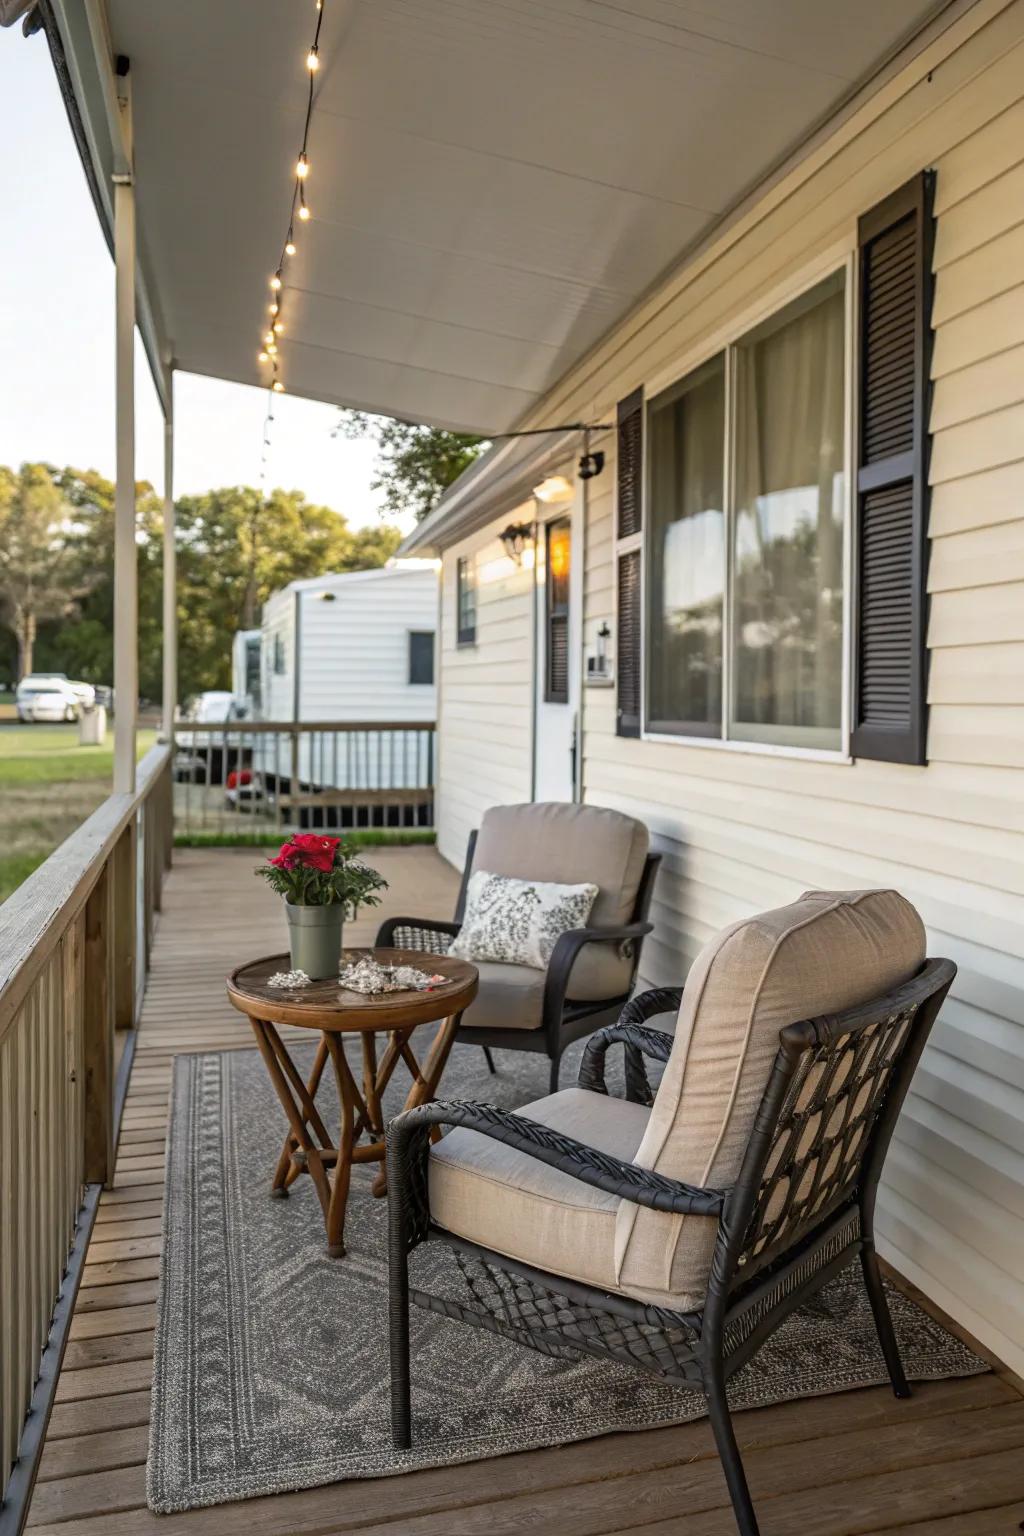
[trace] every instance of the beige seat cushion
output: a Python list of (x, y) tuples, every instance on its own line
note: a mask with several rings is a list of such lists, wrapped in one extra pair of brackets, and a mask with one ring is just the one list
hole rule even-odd
[(479, 988), (476, 998), (462, 1016), (462, 1028), (535, 1029), (540, 1026), (546, 973), (533, 967), (485, 961), (475, 961), (479, 975)]
[[(614, 1248), (617, 1199), (502, 1143), (462, 1127), (450, 1131), (431, 1151), (429, 1165), (430, 1206), (433, 1219), (449, 1231), (535, 1266), (604, 1288), (614, 1288)], [(634, 1157), (645, 1131), (650, 1111), (645, 1107), (573, 1087), (525, 1106), (517, 1112), (628, 1162)]]
[[(594, 806), (552, 802), (494, 807), (482, 817), (472, 868), (522, 879), (570, 884), (593, 883), (599, 888), (589, 919), (590, 926), (619, 925), (630, 922), (649, 845), (648, 830), (642, 823), (613, 810)], [(576, 1001), (599, 1000), (626, 992), (630, 983), (631, 961), (615, 945), (587, 945), (576, 959), (567, 994)]]
[[(925, 961), (924, 927), (915, 909), (894, 890), (843, 893), (810, 892), (792, 904), (737, 923), (714, 937), (695, 960), (685, 987), (673, 1047), (635, 1162), (687, 1183), (720, 1187), (734, 1182), (779, 1043), (779, 1031), (788, 1024), (864, 1003), (911, 978)], [(672, 1299), (685, 1309), (704, 1293), (718, 1224), (713, 1219), (651, 1212), (623, 1201), (617, 1219), (615, 1277), (624, 1290), (652, 1301)]]

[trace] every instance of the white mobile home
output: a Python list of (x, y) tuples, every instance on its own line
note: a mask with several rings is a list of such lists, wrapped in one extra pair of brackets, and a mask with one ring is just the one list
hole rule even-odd
[(378, 569), (336, 574), (296, 581), (270, 596), (263, 610), (261, 654), (263, 717), (275, 721), (429, 721), (435, 719), (434, 647), (438, 594), (437, 568), (432, 560), (413, 559), (393, 562)]
[(236, 699), (244, 700), (250, 714), (259, 715), (261, 704), (261, 651), (262, 633), (259, 628), (236, 631), (232, 644), (232, 692)]
[(432, 726), (436, 716), (435, 641), (438, 595), (437, 567), (432, 560), (393, 561), (383, 568), (297, 580), (271, 596), (264, 608), (261, 642), (261, 696), (263, 721), (319, 727), (290, 736), (281, 732), (256, 737), (252, 762), (270, 799), (278, 796), (303, 819), (313, 815), (315, 825), (354, 824), (348, 801), (355, 790), (405, 799), (429, 825), (429, 793), (416, 799), (416, 792), (433, 784), (434, 740)]
[(1024, 5), (970, 7), (822, 129), (551, 388), (519, 425), (550, 433), (504, 442), (459, 481), (403, 548), (443, 555), (438, 847), (460, 866), (469, 834), (488, 805), (540, 798), (580, 798), (643, 818), (664, 856), (643, 960), (649, 982), (678, 985), (702, 943), (724, 924), (812, 889), (894, 885), (917, 905), (930, 929), (931, 951), (955, 959), (960, 974), (917, 1076), (888, 1163), (877, 1224), (893, 1264), (1019, 1372), (1024, 1365)]

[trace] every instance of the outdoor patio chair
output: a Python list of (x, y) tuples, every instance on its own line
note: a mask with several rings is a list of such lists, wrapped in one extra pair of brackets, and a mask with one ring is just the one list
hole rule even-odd
[(644, 937), (653, 927), (647, 919), (660, 855), (649, 853), (649, 834), (643, 823), (612, 810), (586, 805), (546, 802), (492, 808), (484, 814), (479, 832), (471, 832), (454, 922), (399, 916), (381, 924), (376, 945), (445, 953), (460, 930), (465, 911), (468, 883), (474, 870), (546, 882), (597, 884), (598, 892), (587, 926), (563, 933), (556, 942), (547, 971), (523, 965), (477, 960), (480, 980), (477, 998), (461, 1017), (458, 1038), (483, 1046), (492, 1072), (491, 1046), (546, 1054), (550, 1060), (550, 1092), (557, 1090), (560, 1058), (568, 1044), (616, 1019), (632, 992)]
[[(857, 1257), (895, 1395), (909, 1394), (881, 1281), (873, 1227), (876, 1188), (895, 1122), (935, 1016), (956, 972), (948, 959), (925, 960), (924, 930), (915, 909), (893, 891), (806, 894), (793, 904), (741, 922), (715, 936), (695, 961), (685, 988), (646, 992), (588, 1043), (577, 1086), (510, 1112), (479, 1103), (432, 1103), (402, 1114), (389, 1126), (391, 1388), (394, 1443), (411, 1445), (408, 1301), (557, 1356), (603, 1355), (703, 1391), (740, 1532), (757, 1536), (758, 1526), (730, 1418), (725, 1384), (784, 1318)], [(464, 1301), (410, 1290), (408, 1254), (426, 1240), (449, 1245), (466, 1284)], [(625, 1099), (606, 1096), (605, 1056), (614, 1041), (627, 1050)], [(675, 1038), (645, 1024), (670, 1008), (679, 1008)], [(643, 1058), (663, 1064), (661, 1083), (652, 1094)], [(437, 1126), (456, 1127), (431, 1145)]]

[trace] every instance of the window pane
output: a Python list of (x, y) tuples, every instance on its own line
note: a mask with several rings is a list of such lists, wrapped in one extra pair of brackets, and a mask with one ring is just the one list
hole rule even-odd
[(547, 638), (545, 701), (551, 703), (567, 703), (569, 699), (569, 611), (571, 548), (571, 519), (565, 518), (547, 524), (545, 585), (546, 591)]
[(843, 635), (843, 530), (847, 496), (844, 473), (844, 277), (840, 272), (787, 308), (736, 346), (736, 479), (733, 566), (734, 697), (730, 734), (739, 738), (827, 748), (840, 748)]
[(475, 565), (467, 558), (461, 557), (457, 560), (456, 571), (457, 642), (462, 643), (471, 643), (475, 640), (476, 626), (476, 608)]
[(719, 356), (651, 406), (649, 421), (650, 495), (647, 716), (649, 729), (715, 736), (720, 734), (722, 707), (722, 655), (725, 561), (724, 534), (724, 437), (725, 415), (724, 359)]
[(409, 685), (432, 685), (434, 681), (434, 632), (409, 632)]

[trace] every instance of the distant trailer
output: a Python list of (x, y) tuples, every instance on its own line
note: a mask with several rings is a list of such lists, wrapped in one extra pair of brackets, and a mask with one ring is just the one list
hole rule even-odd
[(262, 630), (258, 628), (237, 631), (233, 637), (232, 650), (232, 692), (236, 699), (244, 702), (250, 716), (260, 715), (261, 711), (261, 656)]
[(365, 824), (432, 825), (433, 816), (435, 688), (435, 635), (438, 606), (437, 571), (432, 560), (395, 561), (382, 568), (295, 581), (273, 595), (264, 606), (261, 639), (261, 717), (266, 721), (300, 723), (306, 730), (254, 737), (253, 766), (266, 801), (279, 804), (284, 821), (307, 828), (342, 828)]

